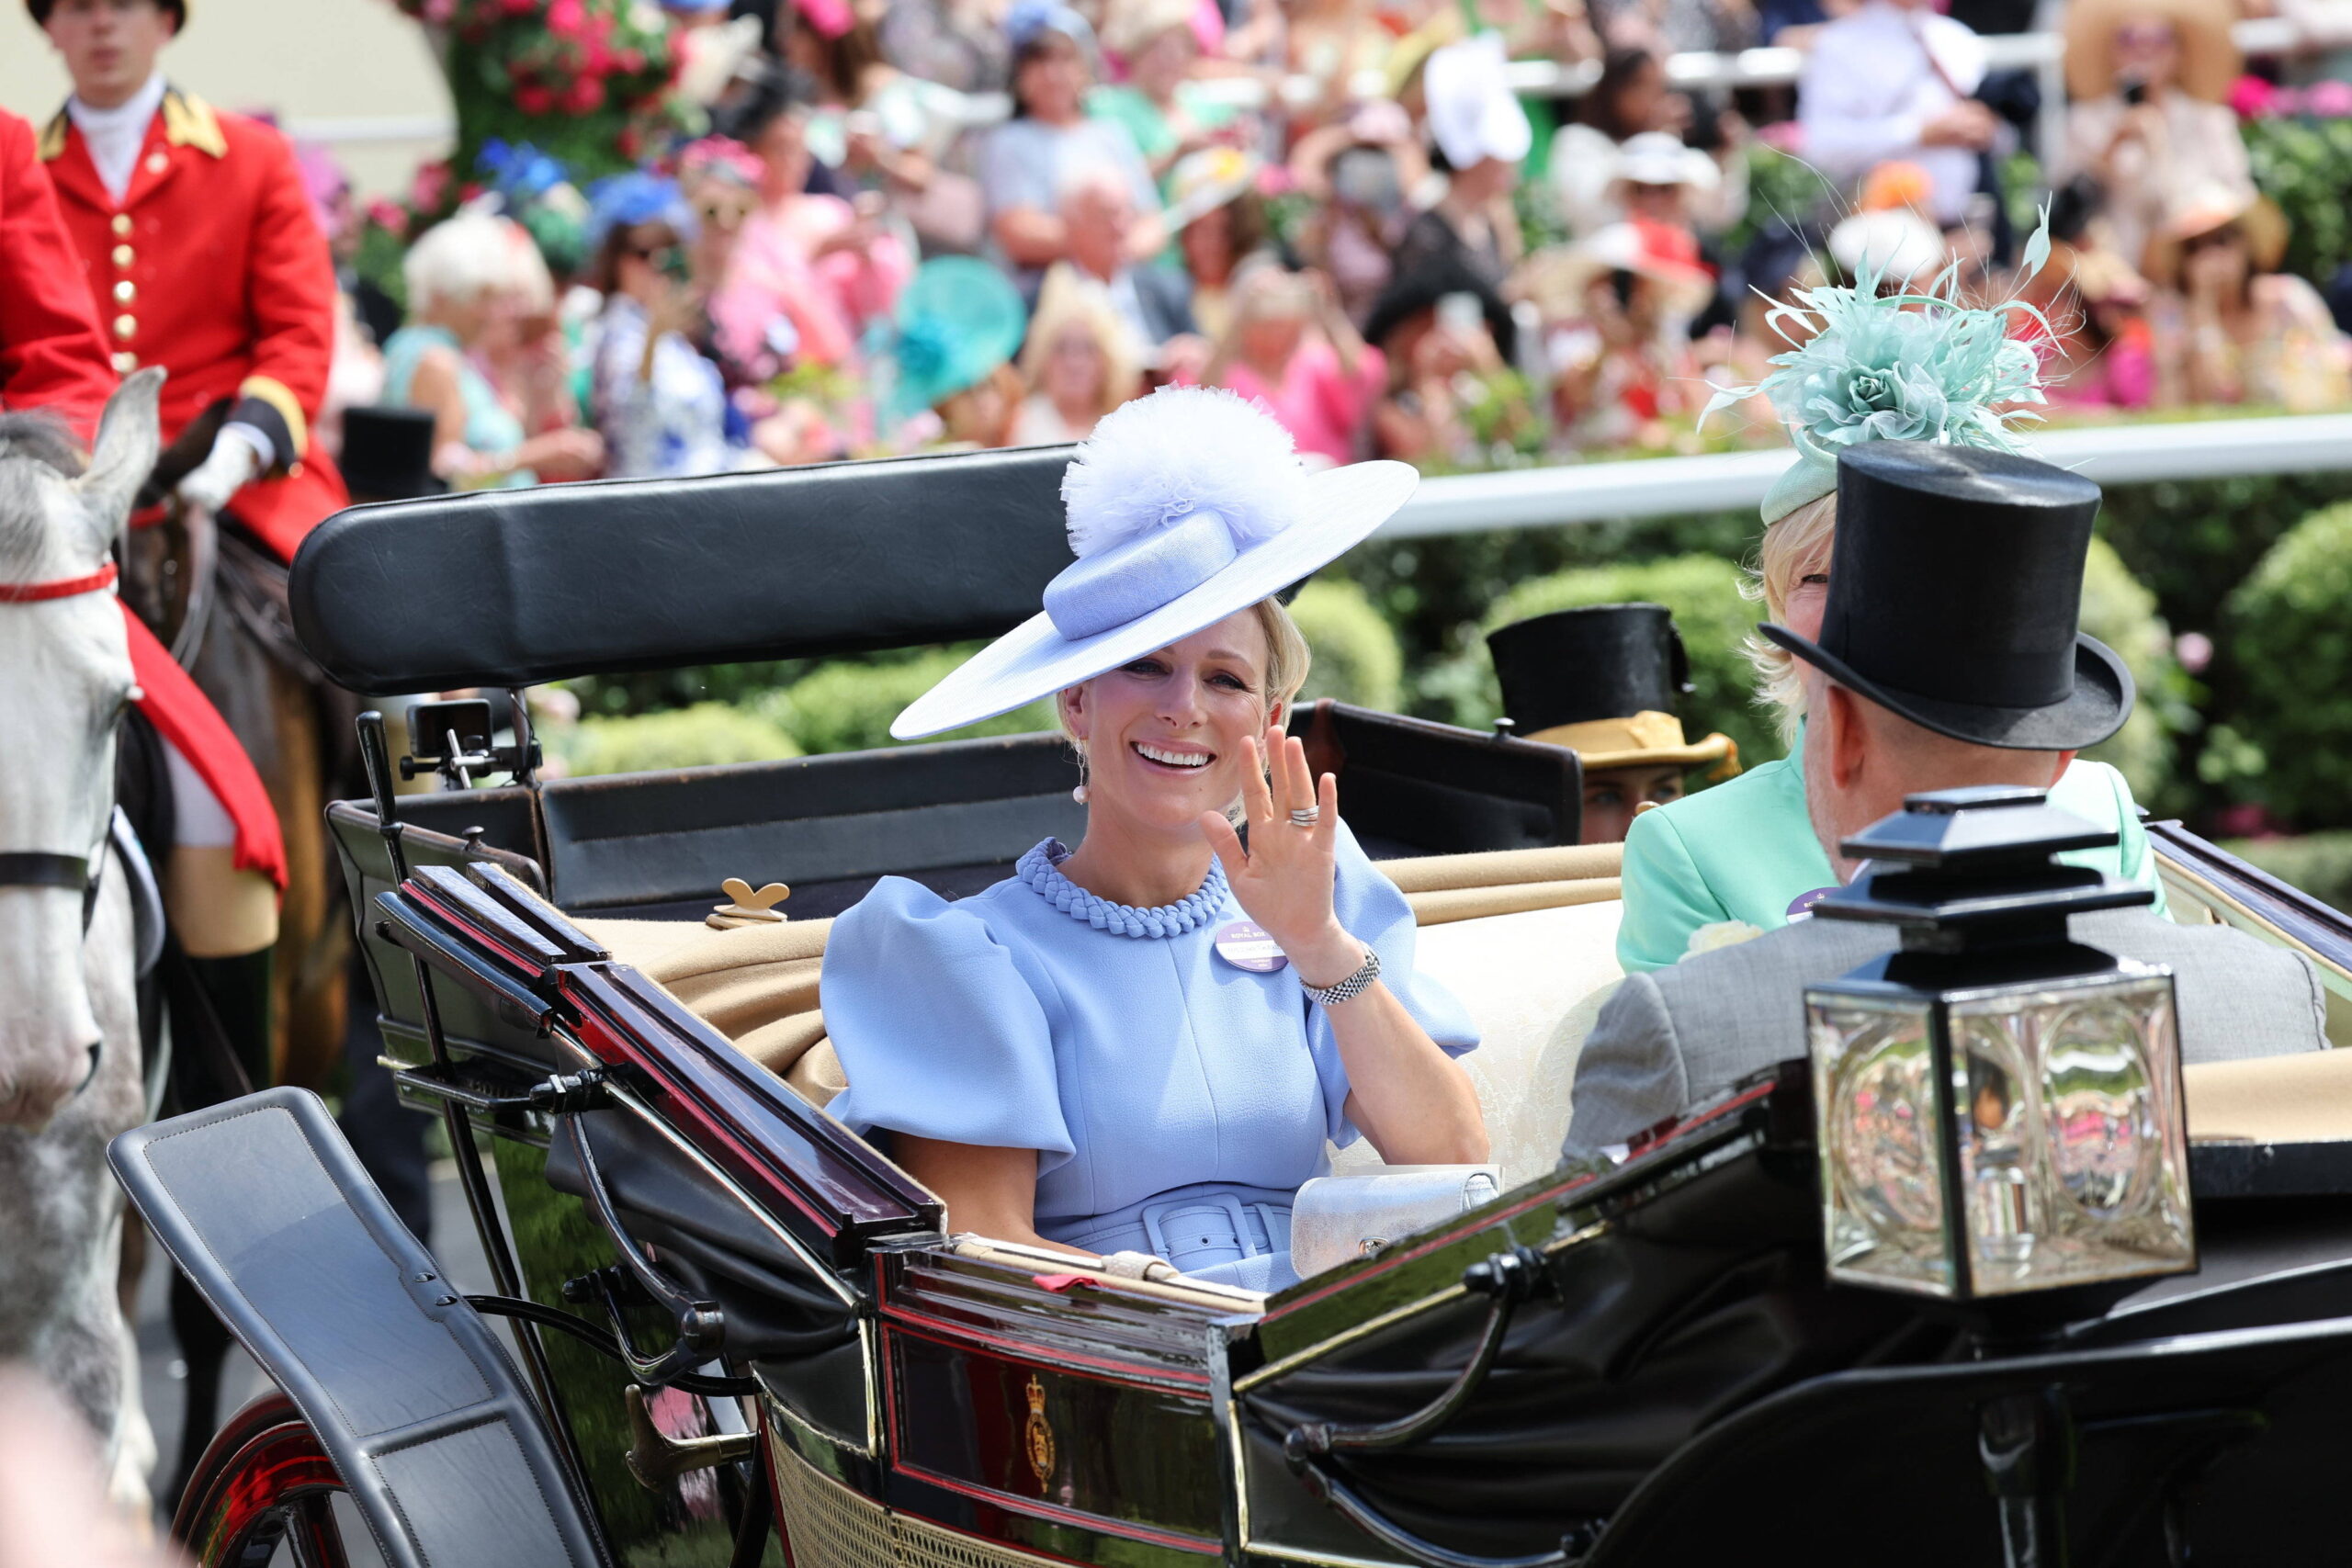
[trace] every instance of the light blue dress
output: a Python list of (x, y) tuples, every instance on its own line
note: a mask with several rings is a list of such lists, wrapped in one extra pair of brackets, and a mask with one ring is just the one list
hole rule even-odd
[[(1351, 1086), (1327, 1016), (1305, 998), (1294, 969), (1254, 974), (1218, 956), (1216, 932), (1246, 919), (1216, 862), (1201, 888), (1181, 903), (1146, 910), (1111, 903), (1080, 888), (1057, 869), (1069, 851), (1051, 839), (1023, 856), (1012, 877), (952, 904), (906, 878), (884, 878), (830, 933), (821, 976), (822, 1015), (851, 1086), (828, 1109), (859, 1134), (902, 1132), (945, 1142), (1038, 1150), (1035, 1229), (1046, 1238), (1095, 1252), (1151, 1251), (1195, 1276), (1265, 1290), (1290, 1284), (1287, 1220), (1295, 1189), (1327, 1171), (1326, 1139), (1343, 1146), (1359, 1135), (1343, 1112)], [(1412, 911), (1340, 825), (1334, 907), (1343, 926), (1379, 953), (1385, 983), (1449, 1055), (1475, 1048), (1476, 1031), (1456, 998), (1415, 970)]]

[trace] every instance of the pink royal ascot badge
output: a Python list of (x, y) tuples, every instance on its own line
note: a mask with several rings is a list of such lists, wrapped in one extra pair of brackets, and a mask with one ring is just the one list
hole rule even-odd
[(1288, 961), (1276, 942), (1257, 924), (1245, 920), (1231, 922), (1220, 928), (1214, 937), (1214, 947), (1220, 958), (1238, 968), (1253, 973), (1272, 973), (1285, 966)]

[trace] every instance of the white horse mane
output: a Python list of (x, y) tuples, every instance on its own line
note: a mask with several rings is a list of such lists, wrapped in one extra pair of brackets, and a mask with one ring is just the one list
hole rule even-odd
[(0, 413), (0, 580), (13, 575), (38, 555), (48, 522), (39, 503), (36, 468), (44, 468), (67, 479), (80, 479), (85, 469), (82, 456), (67, 425), (47, 410)]

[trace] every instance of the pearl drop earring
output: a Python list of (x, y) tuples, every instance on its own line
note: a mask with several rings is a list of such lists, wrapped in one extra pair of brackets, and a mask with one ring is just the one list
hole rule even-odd
[(1073, 788), (1071, 795), (1073, 800), (1077, 803), (1082, 805), (1087, 803), (1089, 796), (1088, 786), (1082, 783)]

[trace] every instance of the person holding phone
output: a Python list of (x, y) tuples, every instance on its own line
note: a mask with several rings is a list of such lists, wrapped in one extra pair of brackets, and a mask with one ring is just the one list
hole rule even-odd
[(2067, 15), (2065, 65), (2071, 97), (2065, 139), (2056, 171), (2059, 182), (2087, 174), (2105, 192), (2099, 219), (2115, 251), (2136, 269), (2146, 269), (2148, 243), (2165, 226), (2169, 206), (2184, 191), (2211, 186), (2251, 199), (2254, 190), (2245, 148), (2226, 96), (2238, 73), (2239, 57), (2230, 35), (2231, 8), (2222, 0), (2078, 0)]
[(691, 339), (703, 317), (703, 296), (694, 283), (690, 254), (696, 237), (695, 219), (675, 182), (638, 172), (604, 182), (596, 191), (591, 234), (594, 248), (591, 282), (605, 295), (592, 385), (592, 415), (606, 444), (611, 478), (681, 477), (732, 469), (748, 455), (743, 442), (731, 434), (724, 378), (718, 366), (696, 350)]
[(546, 265), (526, 232), (513, 220), (479, 211), (461, 211), (421, 235), (401, 262), (411, 319), (384, 344), (384, 401), (435, 413), (434, 472), (463, 489), (593, 478), (604, 466), (604, 443), (594, 431), (565, 427), (531, 434), (521, 411), (503, 395), (492, 371), (514, 361), (553, 307), (553, 289)]

